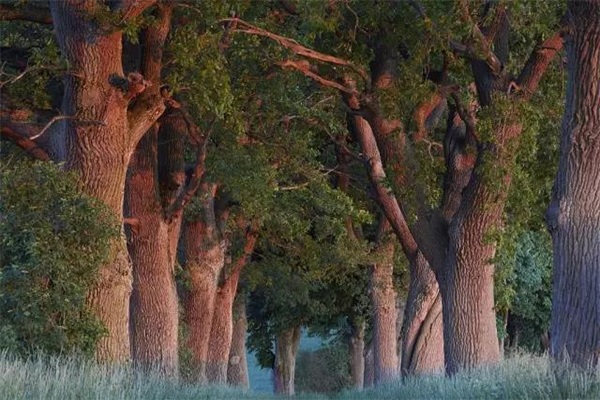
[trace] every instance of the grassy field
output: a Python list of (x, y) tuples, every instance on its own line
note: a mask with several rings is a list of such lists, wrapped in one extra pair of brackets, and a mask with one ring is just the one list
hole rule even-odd
[[(5, 354), (0, 354), (0, 399), (46, 399), (51, 400), (90, 399), (275, 399), (271, 394), (237, 390), (224, 387), (201, 387), (165, 380), (156, 376), (135, 374), (128, 367), (108, 367), (66, 358), (36, 359), (24, 361), (17, 360)], [(457, 376), (451, 379), (436, 377), (408, 380), (361, 392), (350, 391), (337, 394), (332, 397), (340, 400), (357, 399), (468, 399), (600, 399), (600, 370), (594, 374), (584, 374), (566, 369), (554, 370), (546, 358), (526, 355), (519, 355), (503, 362), (500, 366)], [(296, 397), (300, 399), (326, 399), (321, 395), (304, 394)]]

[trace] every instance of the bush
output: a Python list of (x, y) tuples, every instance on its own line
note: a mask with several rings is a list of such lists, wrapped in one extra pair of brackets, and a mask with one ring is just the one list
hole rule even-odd
[(97, 274), (98, 267), (108, 259), (111, 241), (119, 232), (116, 222), (109, 210), (97, 201), (81, 193), (74, 175), (63, 171), (56, 164), (43, 162), (0, 160), (0, 284), (0, 347), (22, 355), (40, 350), (48, 353), (71, 352), (91, 353), (104, 330), (100, 322), (85, 306), (86, 295)]
[(312, 393), (334, 393), (350, 387), (352, 385), (349, 368), (348, 349), (341, 343), (335, 343), (330, 346), (313, 351), (303, 351), (299, 353), (296, 365), (296, 378), (295, 376), (296, 390), (299, 392)]

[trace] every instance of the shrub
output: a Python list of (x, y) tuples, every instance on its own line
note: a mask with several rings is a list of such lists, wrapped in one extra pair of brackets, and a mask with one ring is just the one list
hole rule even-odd
[(119, 232), (115, 219), (107, 208), (94, 199), (81, 193), (75, 176), (62, 170), (54, 163), (42, 162), (0, 160), (0, 282), (0, 346), (23, 356), (39, 349), (47, 353), (72, 352), (91, 353), (104, 330), (100, 322), (85, 306), (86, 295), (97, 274), (99, 266), (108, 259), (111, 241)]
[(329, 346), (313, 351), (303, 351), (299, 353), (296, 365), (296, 378), (295, 376), (296, 389), (298, 392), (319, 393), (334, 393), (350, 387), (352, 383), (350, 375), (348, 353), (347, 347), (340, 343), (334, 343)]

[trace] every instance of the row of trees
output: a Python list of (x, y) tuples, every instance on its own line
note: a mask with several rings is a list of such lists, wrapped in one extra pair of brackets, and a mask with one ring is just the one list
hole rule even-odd
[[(97, 243), (105, 245), (90, 263), (101, 263), (84, 302), (105, 328), (94, 350), (99, 361), (133, 361), (142, 368), (156, 368), (175, 376), (183, 359), (189, 367), (185, 374), (199, 382), (248, 383), (244, 367), (247, 300), (252, 345), (263, 365), (276, 369), (276, 391), (293, 394), (294, 359), (303, 325), (324, 333), (345, 325), (354, 384), (361, 387), (365, 374), (365, 354), (372, 354), (374, 384), (399, 376), (444, 370), (448, 373), (500, 361), (498, 334), (528, 312), (515, 309), (520, 293), (513, 290), (524, 270), (515, 277), (514, 264), (522, 242), (541, 230), (553, 172), (548, 167), (548, 152), (559, 145), (549, 132), (557, 130), (563, 103), (562, 48), (566, 42), (567, 84), (558, 173), (547, 218), (554, 245), (554, 284), (550, 353), (585, 367), (598, 365), (599, 264), (597, 143), (600, 63), (599, 1), (569, 2), (515, 2), (243, 2), (227, 4), (126, 0), (116, 2), (76, 1), (2, 5), (4, 23), (2, 136), (39, 160), (62, 162), (64, 170), (76, 172), (82, 192), (99, 201), (121, 228)], [(61, 277), (41, 275), (41, 291), (52, 290)], [(53, 223), (54, 233), (63, 232), (65, 224)], [(181, 303), (184, 329), (179, 329)], [(50, 112), (60, 104), (59, 116)]]

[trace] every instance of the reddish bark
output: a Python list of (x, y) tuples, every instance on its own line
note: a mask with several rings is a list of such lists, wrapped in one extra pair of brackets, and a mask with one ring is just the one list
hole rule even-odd
[[(150, 96), (128, 109), (130, 98), (123, 88), (113, 86), (114, 77), (123, 77), (122, 62), (122, 31), (101, 28), (92, 16), (96, 9), (96, 2), (61, 1), (50, 3), (55, 30), (61, 52), (68, 62), (70, 70), (65, 75), (62, 115), (77, 116), (78, 120), (65, 120), (60, 123), (65, 140), (66, 158), (66, 167), (79, 173), (83, 190), (88, 194), (98, 198), (113, 210), (116, 219), (122, 221), (125, 178), (129, 159), (138, 141), (165, 109), (160, 99)], [(88, 303), (107, 329), (108, 335), (100, 340), (96, 356), (101, 360), (126, 361), (130, 356), (129, 333), (129, 300), (131, 291), (132, 279), (125, 239), (123, 234), (122, 238), (113, 242), (113, 256), (111, 261), (101, 267), (97, 283), (88, 295)], [(153, 3), (145, 2), (129, 9), (128, 19), (134, 17)], [(87, 123), (79, 121), (94, 121), (97, 123)]]

